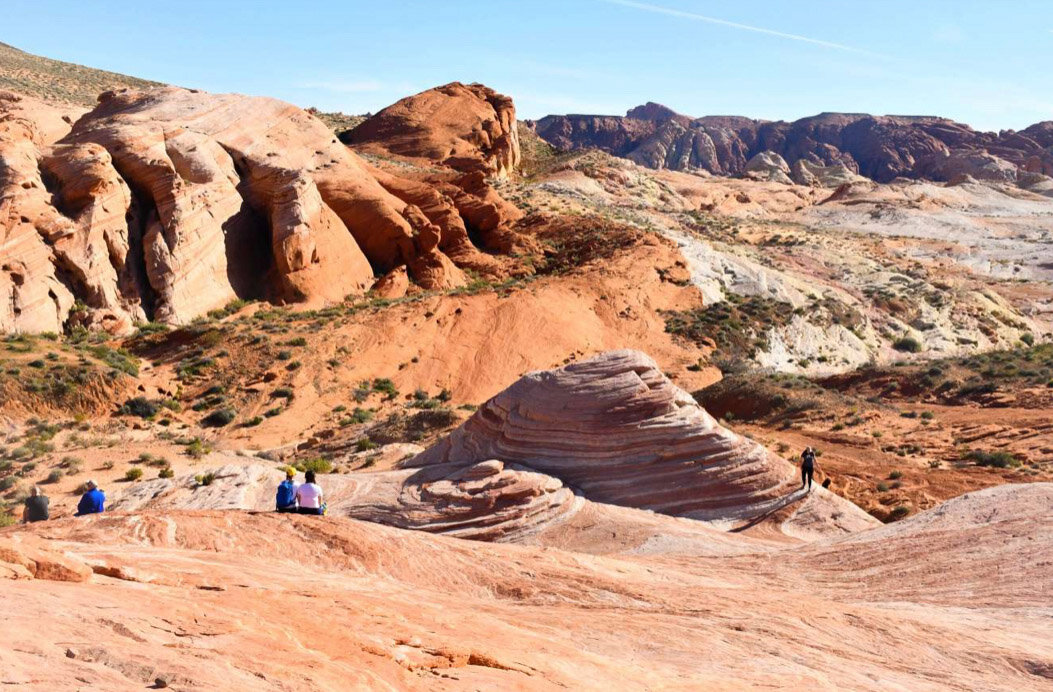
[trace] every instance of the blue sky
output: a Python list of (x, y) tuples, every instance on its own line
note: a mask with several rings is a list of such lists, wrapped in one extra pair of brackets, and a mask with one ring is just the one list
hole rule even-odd
[(514, 97), (521, 118), (554, 113), (622, 113), (630, 107), (653, 99), (689, 115), (736, 114), (769, 119), (792, 119), (825, 111), (944, 115), (986, 130), (1018, 128), (1053, 116), (1053, 0), (661, 0), (413, 1), (229, 1), (129, 2), (114, 0), (1, 0), (0, 41), (49, 57), (196, 88), (275, 96), (302, 105), (355, 113), (374, 111), (410, 93), (451, 81), (480, 81)]

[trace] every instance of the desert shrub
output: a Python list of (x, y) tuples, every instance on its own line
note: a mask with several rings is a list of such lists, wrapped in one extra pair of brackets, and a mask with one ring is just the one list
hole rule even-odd
[(278, 415), (284, 410), (280, 407), (275, 407), (265, 411), (263, 415), (266, 417), (273, 417)]
[(293, 389), (286, 387), (279, 387), (272, 391), (271, 396), (273, 398), (282, 398), (289, 399), (293, 398), (294, 394)]
[(159, 410), (159, 404), (144, 397), (138, 396), (126, 401), (119, 411), (120, 415), (132, 415), (147, 419), (153, 417)]
[(364, 423), (370, 421), (374, 415), (373, 409), (364, 409), (356, 406), (351, 415), (351, 419), (356, 423)]
[(292, 352), (288, 350), (280, 350), (276, 355), (277, 360), (290, 360), (292, 357)]
[(911, 511), (910, 507), (904, 505), (901, 505), (894, 507), (890, 514), (890, 518), (893, 520), (898, 520), (903, 518), (909, 515)]
[(138, 456), (137, 460), (131, 463), (150, 463), (154, 458), (152, 454), (144, 452)]
[(881, 482), (877, 484), (876, 489), (880, 492), (886, 492), (889, 490), (889, 486), (887, 483)]
[(57, 483), (64, 475), (63, 471), (59, 469), (53, 469), (48, 475), (44, 481), (44, 483)]
[(303, 337), (298, 337), (286, 342), (286, 345), (296, 347), (305, 347), (307, 344), (307, 340)]
[(231, 408), (223, 408), (212, 412), (202, 420), (202, 424), (211, 427), (220, 427), (228, 425), (236, 418), (237, 412)]
[(898, 339), (892, 344), (894, 349), (904, 352), (914, 353), (918, 353), (922, 351), (922, 344), (916, 339), (912, 337), (903, 337)]
[(263, 422), (264, 418), (258, 415), (242, 423), (243, 427), (254, 427), (259, 425)]
[(129, 468), (126, 472), (124, 476), (124, 480), (130, 482), (138, 481), (142, 478), (143, 474), (143, 470), (140, 468)]
[(1016, 456), (1009, 452), (1002, 450), (991, 452), (979, 450), (970, 450), (964, 456), (965, 459), (973, 461), (978, 466), (1001, 468), (1017, 467), (1023, 464)]
[(1030, 333), (1024, 333), (1020, 338), (1021, 342), (1028, 346), (1033, 346), (1034, 342), (1034, 336)]
[(339, 413), (343, 412), (347, 410), (347, 406), (342, 404), (333, 408), (332, 411), (334, 413)]
[(921, 419), (926, 420), (931, 420), (935, 417), (932, 411), (925, 411), (920, 414)]
[(216, 477), (214, 472), (208, 472), (210, 473), (200, 474), (194, 477), (196, 482), (199, 486), (207, 486), (211, 485), (214, 481)]
[(200, 459), (212, 451), (211, 446), (199, 438), (195, 437), (186, 444), (186, 454), (195, 459)]
[(16, 478), (13, 476), (8, 476), (0, 479), (0, 492), (4, 492), (10, 489), (14, 486), (16, 482)]
[(392, 380), (388, 378), (378, 378), (373, 380), (372, 389), (373, 391), (379, 393), (384, 394), (386, 399), (391, 400), (398, 396), (398, 391)]
[(302, 363), (299, 361), (293, 361), (288, 363), (286, 367), (287, 371), (293, 371), (297, 370), (302, 367)]
[(356, 441), (355, 446), (357, 452), (362, 452), (371, 450), (376, 448), (377, 444), (368, 437), (362, 437)]
[(322, 457), (318, 457), (299, 462), (294, 466), (301, 472), (313, 471), (316, 473), (330, 473), (333, 467), (330, 461)]
[(174, 470), (170, 467), (166, 467), (159, 470), (158, 474), (158, 478), (163, 479), (169, 479), (174, 477)]
[(902, 478), (902, 472), (898, 470), (893, 470), (888, 477), (891, 480), (897, 480)]

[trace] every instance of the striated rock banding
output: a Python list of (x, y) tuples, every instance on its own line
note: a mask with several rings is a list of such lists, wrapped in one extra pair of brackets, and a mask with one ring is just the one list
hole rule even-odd
[[(800, 486), (793, 467), (761, 446), (721, 426), (684, 391), (675, 386), (646, 354), (627, 350), (610, 352), (555, 370), (530, 373), (492, 399), (447, 438), (406, 463), (410, 466), (456, 463), (467, 464), (496, 459), (555, 476), (592, 501), (655, 510), (662, 513), (711, 520), (748, 520), (783, 507)], [(860, 528), (873, 521), (852, 504), (830, 496), (843, 510), (845, 521)]]

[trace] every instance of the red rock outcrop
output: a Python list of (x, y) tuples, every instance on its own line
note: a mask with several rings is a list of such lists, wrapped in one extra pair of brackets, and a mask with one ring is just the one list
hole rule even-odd
[(580, 115), (548, 116), (531, 124), (542, 138), (563, 149), (596, 147), (649, 167), (682, 170), (702, 169), (719, 175), (737, 175), (744, 172), (750, 159), (767, 150), (776, 153), (792, 165), (801, 160), (826, 166), (842, 164), (851, 172), (885, 183), (899, 176), (947, 181), (962, 173), (981, 179), (1006, 179), (1002, 174), (992, 175), (991, 157), (1003, 160), (1012, 168), (1048, 174), (1053, 170), (1053, 122), (1039, 123), (1019, 132), (984, 133), (945, 118), (826, 113), (792, 122), (773, 122), (726, 116), (689, 118), (657, 104), (650, 103), (630, 110), (625, 117)]
[[(470, 230), (491, 253), (512, 247), (502, 232), (521, 215), (474, 174), (419, 181), (371, 166), (335, 139), (325, 125), (300, 109), (277, 100), (166, 87), (147, 91), (125, 90), (101, 94), (99, 105), (70, 127), (43, 104), (11, 94), (0, 97), (0, 247), (2, 251), (0, 330), (59, 331), (72, 319), (120, 333), (147, 319), (181, 324), (237, 298), (256, 298), (285, 303), (328, 304), (371, 288), (377, 276), (405, 266), (411, 279), (426, 289), (457, 287), (467, 282), (461, 266), (494, 273), (503, 271), (503, 262), (473, 245)], [(450, 85), (430, 113), (438, 119), (425, 138), (396, 138), (391, 146), (408, 152), (415, 140), (425, 157), (441, 146), (457, 154), (447, 157), (452, 166), (493, 174), (510, 171), (519, 160), (512, 101), (481, 86)]]
[(435, 162), (462, 172), (482, 171), (488, 175), (503, 177), (513, 173), (520, 163), (520, 152), (513, 100), (481, 84), (464, 84), (453, 82), (403, 99), (377, 113), (346, 134), (345, 141), (363, 151), (384, 155), (395, 155)]

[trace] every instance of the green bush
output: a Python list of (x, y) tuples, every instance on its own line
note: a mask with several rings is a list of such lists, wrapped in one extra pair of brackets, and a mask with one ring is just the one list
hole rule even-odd
[(186, 454), (195, 459), (200, 459), (212, 451), (210, 446), (199, 438), (195, 437), (186, 444)]
[(891, 480), (897, 480), (902, 478), (902, 472), (898, 470), (893, 470), (888, 477)]
[(893, 348), (899, 351), (913, 353), (918, 353), (922, 351), (922, 344), (916, 339), (912, 337), (903, 337), (893, 342)]
[(233, 422), (237, 415), (236, 410), (229, 408), (223, 408), (212, 412), (202, 420), (202, 424), (211, 427), (223, 427)]
[(903, 518), (909, 515), (911, 511), (910, 507), (904, 505), (901, 505), (894, 507), (890, 514), (890, 518), (893, 520), (898, 520)]
[(254, 427), (259, 425), (263, 422), (264, 418), (258, 415), (242, 423), (243, 427)]
[(282, 398), (289, 399), (293, 398), (294, 394), (293, 389), (286, 387), (280, 387), (272, 391), (271, 396), (273, 398)]
[(200, 486), (208, 486), (212, 484), (216, 477), (214, 472), (208, 472), (210, 473), (196, 475), (195, 478), (196, 483)]
[(881, 482), (877, 484), (876, 489), (880, 492), (886, 492), (889, 490), (889, 486), (887, 483)]
[(63, 471), (59, 469), (53, 469), (48, 475), (44, 482), (45, 483), (57, 483), (64, 475)]
[(170, 467), (166, 467), (159, 470), (158, 478), (165, 479), (170, 479), (174, 477), (174, 470)]
[(143, 470), (140, 468), (131, 468), (126, 471), (124, 478), (125, 481), (132, 482), (137, 481), (142, 478), (143, 474)]
[(333, 467), (330, 461), (322, 457), (317, 457), (300, 462), (294, 466), (302, 472), (312, 471), (323, 474), (330, 473)]
[(356, 451), (361, 452), (368, 451), (376, 448), (377, 444), (368, 437), (362, 437), (356, 441), (355, 445)]
[(379, 393), (384, 394), (386, 399), (391, 400), (398, 396), (398, 391), (392, 380), (388, 378), (377, 378), (373, 380), (372, 389), (373, 391)]
[(119, 411), (120, 415), (132, 415), (147, 419), (153, 417), (158, 411), (160, 407), (158, 403), (150, 400), (144, 397), (139, 396), (126, 401)]
[(1012, 453), (1005, 451), (988, 452), (979, 450), (971, 450), (965, 454), (965, 458), (972, 461), (979, 466), (1001, 468), (1018, 467), (1022, 465), (1022, 461), (1018, 459)]

